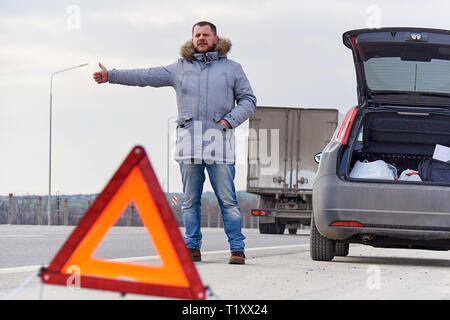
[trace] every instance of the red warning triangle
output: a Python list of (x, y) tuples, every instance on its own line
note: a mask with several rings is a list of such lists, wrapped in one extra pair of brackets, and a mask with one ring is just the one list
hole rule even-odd
[[(135, 146), (104, 189), (86, 213), (63, 246), (48, 267), (41, 272), (41, 278), (44, 283), (52, 284), (67, 285), (73, 278), (72, 270), (79, 270), (79, 287), (116, 291), (123, 293), (143, 294), (177, 298), (194, 299), (206, 299), (206, 292), (182, 237), (175, 219), (143, 147)], [(153, 266), (122, 262), (111, 261), (93, 257), (95, 252), (111, 227), (113, 227), (131, 201), (133, 201), (144, 225), (153, 240), (153, 244), (160, 256), (161, 265)]]

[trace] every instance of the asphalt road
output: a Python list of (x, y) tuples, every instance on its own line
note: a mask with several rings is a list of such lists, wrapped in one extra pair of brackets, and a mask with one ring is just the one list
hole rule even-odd
[[(203, 228), (204, 240), (202, 251), (203, 261), (195, 264), (204, 285), (211, 288), (212, 295), (209, 299), (228, 300), (294, 300), (325, 299), (351, 300), (356, 299), (450, 299), (450, 252), (374, 248), (361, 245), (351, 245), (349, 257), (337, 257), (331, 262), (314, 262), (309, 257), (309, 230), (302, 230), (296, 235), (261, 235), (256, 229), (243, 229), (246, 236), (246, 253), (247, 257), (245, 265), (228, 265), (229, 251), (226, 237), (222, 229)], [(61, 299), (66, 300), (89, 299), (101, 300), (130, 299), (158, 299), (160, 298), (137, 295), (127, 295), (123, 297), (118, 293), (87, 289), (77, 289), (51, 285), (42, 285), (35, 272), (49, 263), (72, 231), (73, 227), (49, 226), (9, 226), (1, 225), (0, 232), (0, 299)], [(95, 254), (96, 257), (141, 263), (158, 264), (158, 258), (143, 227), (114, 227), (109, 233)]]

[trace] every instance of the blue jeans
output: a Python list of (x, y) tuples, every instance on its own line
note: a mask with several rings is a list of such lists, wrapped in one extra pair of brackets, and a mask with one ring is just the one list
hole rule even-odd
[(201, 225), (201, 198), (205, 176), (204, 169), (207, 169), (210, 181), (218, 201), (221, 211), (224, 228), (230, 247), (231, 252), (236, 251), (244, 251), (244, 242), (245, 236), (241, 233), (242, 223), (241, 211), (237, 201), (234, 183), (235, 171), (234, 164), (208, 164), (203, 161), (201, 164), (193, 164), (185, 162), (180, 162), (180, 168), (183, 185), (184, 200), (181, 207), (185, 229), (185, 241), (188, 248), (200, 249), (202, 240)]

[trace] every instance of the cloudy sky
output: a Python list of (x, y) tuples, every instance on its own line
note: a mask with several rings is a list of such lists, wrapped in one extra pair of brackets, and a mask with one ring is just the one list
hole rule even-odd
[[(356, 103), (355, 79), (351, 53), (342, 43), (342, 33), (351, 29), (382, 26), (417, 26), (450, 29), (450, 3), (445, 1), (374, 1), (230, 0), (223, 1), (159, 0), (133, 1), (104, 0), (92, 1), (45, 1), (1, 0), (0, 8), (0, 195), (48, 194), (50, 76), (52, 72), (84, 63), (89, 65), (55, 75), (53, 86), (53, 111), (52, 194), (99, 193), (133, 146), (139, 144), (145, 148), (162, 186), (166, 191), (167, 145), (168, 122), (173, 140), (173, 118), (176, 114), (175, 95), (172, 88), (141, 88), (104, 84), (99, 86), (91, 78), (100, 61), (108, 68), (144, 68), (172, 63), (178, 59), (180, 46), (191, 37), (191, 25), (200, 20), (209, 20), (217, 25), (219, 35), (229, 38), (234, 43), (228, 57), (241, 63), (251, 83), (259, 105), (275, 106), (335, 108), (344, 113)], [(170, 192), (181, 192), (180, 174), (176, 162), (170, 161)], [(238, 161), (236, 183), (238, 190), (246, 190), (246, 161)], [(245, 155), (238, 154), (238, 159), (246, 159)]]

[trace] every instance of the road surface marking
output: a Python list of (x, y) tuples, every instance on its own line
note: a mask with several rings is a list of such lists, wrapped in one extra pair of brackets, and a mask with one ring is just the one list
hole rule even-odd
[[(43, 266), (41, 265), (37, 265), (35, 266), (12, 267), (8, 268), (0, 268), (0, 274), (6, 274), (26, 272), (30, 272), (38, 270)], [(247, 252), (251, 252), (255, 251), (268, 250), (280, 249), (295, 248), (309, 247), (309, 244), (301, 244), (297, 245), (292, 245), (276, 246), (266, 247), (248, 248), (244, 250)], [(127, 262), (133, 262), (145, 260), (155, 259), (159, 259), (159, 255), (154, 255), (150, 256), (145, 256), (124, 258), (110, 259), (106, 259), (110, 261)], [(216, 251), (210, 251), (202, 252), (202, 255), (218, 254), (225, 253), (229, 253), (229, 250), (220, 250)]]
[[(245, 252), (250, 252), (254, 251), (267, 250), (279, 249), (294, 248), (309, 247), (309, 244), (302, 244), (298, 245), (291, 245), (277, 246), (267, 247), (247, 248), (246, 247)], [(132, 262), (153, 259), (158, 258), (159, 260), (159, 255), (154, 255), (150, 256), (133, 257), (125, 258), (109, 259), (107, 260), (113, 261), (128, 262)], [(202, 250), (202, 255), (219, 254), (224, 253), (228, 253), (231, 251), (227, 250), (220, 250), (216, 251), (207, 251), (203, 252)]]
[(15, 237), (41, 237), (44, 235), (32, 235), (34, 234), (28, 235), (20, 235), (14, 234), (10, 234), (8, 235), (0, 235), (0, 238)]
[(21, 273), (19, 272), (29, 272), (38, 270), (43, 266), (39, 266), (28, 266), (18, 267), (4, 268), (0, 269), (0, 274)]

